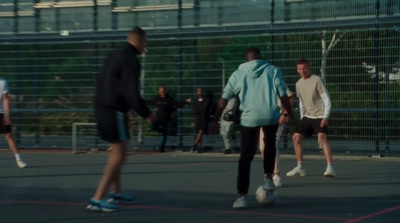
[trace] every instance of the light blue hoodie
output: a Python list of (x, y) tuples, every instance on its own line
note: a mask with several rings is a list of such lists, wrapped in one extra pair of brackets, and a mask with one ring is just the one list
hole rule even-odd
[(282, 97), (286, 95), (286, 85), (282, 79), (281, 73), (280, 69), (262, 60), (254, 60), (241, 64), (239, 67), (231, 76), (227, 84), (224, 89), (222, 97), (229, 100), (234, 95), (238, 95), (240, 102), (240, 110), (242, 111), (241, 120), (241, 125), (247, 127), (253, 127), (277, 124), (281, 115), (280, 113), (280, 109), (277, 104), (277, 96)]

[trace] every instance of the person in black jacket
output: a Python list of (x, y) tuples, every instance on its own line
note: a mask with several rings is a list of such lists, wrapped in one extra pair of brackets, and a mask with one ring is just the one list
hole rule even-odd
[(158, 122), (158, 126), (155, 130), (163, 134), (162, 139), (161, 145), (159, 148), (159, 152), (164, 152), (170, 125), (172, 112), (175, 112), (178, 108), (182, 108), (186, 103), (191, 103), (191, 98), (188, 98), (184, 101), (178, 101), (171, 97), (167, 92), (166, 87), (159, 87), (159, 95), (150, 100), (146, 101), (147, 104), (155, 106), (157, 109), (156, 115)]
[[(139, 80), (141, 67), (137, 56), (143, 54), (147, 45), (147, 37), (145, 31), (137, 27), (127, 34), (127, 43), (120, 49), (110, 54), (106, 59), (103, 67), (97, 78), (95, 100), (95, 113), (99, 135), (103, 140), (107, 141), (112, 149), (109, 153), (107, 163), (104, 169), (103, 175), (99, 183), (94, 196), (90, 199), (90, 203), (87, 207), (88, 210), (107, 212), (118, 211), (120, 208), (113, 203), (128, 203), (134, 200), (133, 196), (126, 195), (121, 193), (121, 170), (126, 157), (127, 149), (127, 145), (129, 138), (127, 113), (130, 109), (134, 111), (144, 118), (151, 124), (155, 119), (155, 117), (146, 105), (139, 92)], [(109, 188), (111, 188), (111, 192), (107, 200), (102, 199)]]
[(211, 121), (212, 109), (213, 107), (211, 98), (204, 95), (201, 87), (197, 87), (196, 94), (197, 98), (193, 101), (193, 111), (195, 119), (195, 127), (196, 135), (194, 144), (192, 148), (191, 147), (191, 152), (196, 153), (202, 153), (203, 151), (202, 142), (202, 138), (205, 133), (207, 133), (208, 127), (209, 122)]

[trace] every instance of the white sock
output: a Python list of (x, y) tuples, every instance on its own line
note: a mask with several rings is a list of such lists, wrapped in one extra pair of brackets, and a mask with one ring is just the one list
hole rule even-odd
[(20, 154), (15, 154), (16, 161), (17, 160), (21, 160)]
[(332, 169), (333, 169), (333, 167), (332, 163), (328, 163), (327, 166), (327, 168)]
[(303, 167), (302, 162), (297, 162), (297, 166), (299, 169), (303, 169)]

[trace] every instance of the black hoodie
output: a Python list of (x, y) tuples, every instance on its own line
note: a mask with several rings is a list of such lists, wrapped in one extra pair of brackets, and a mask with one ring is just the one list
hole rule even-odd
[(138, 53), (137, 49), (131, 44), (127, 43), (124, 47), (108, 55), (108, 56), (101, 71), (97, 77), (95, 103), (96, 106), (113, 108), (118, 111), (122, 112), (126, 112), (131, 109), (138, 113), (141, 117), (145, 118), (149, 116), (151, 112), (140, 95), (139, 86), (140, 80), (139, 82), (141, 66), (137, 57)]
[(156, 115), (158, 119), (166, 121), (170, 121), (172, 112), (175, 112), (178, 108), (182, 108), (186, 103), (185, 101), (177, 101), (168, 94), (167, 93), (163, 99), (160, 95), (154, 97), (153, 99), (146, 101), (147, 103), (156, 107), (157, 109)]

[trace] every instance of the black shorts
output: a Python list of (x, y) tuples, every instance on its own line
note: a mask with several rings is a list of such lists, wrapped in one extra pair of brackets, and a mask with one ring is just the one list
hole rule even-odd
[(303, 119), (296, 125), (295, 132), (305, 136), (310, 137), (316, 132), (319, 133), (323, 133), (327, 134), (327, 132), (328, 128), (326, 126), (321, 128), (320, 126), (322, 119), (313, 119), (305, 117), (303, 117)]
[(208, 127), (208, 122), (202, 121), (197, 122), (196, 120), (195, 125), (195, 130), (197, 134), (200, 130), (203, 130), (204, 133), (207, 133)]
[(0, 114), (0, 134), (11, 133), (11, 125), (3, 125), (3, 122), (4, 114)]
[(96, 106), (95, 110), (95, 114), (96, 118), (98, 132), (100, 137), (104, 140), (110, 143), (122, 141), (128, 141), (130, 138), (128, 128), (128, 118), (126, 113), (120, 112), (112, 108)]

